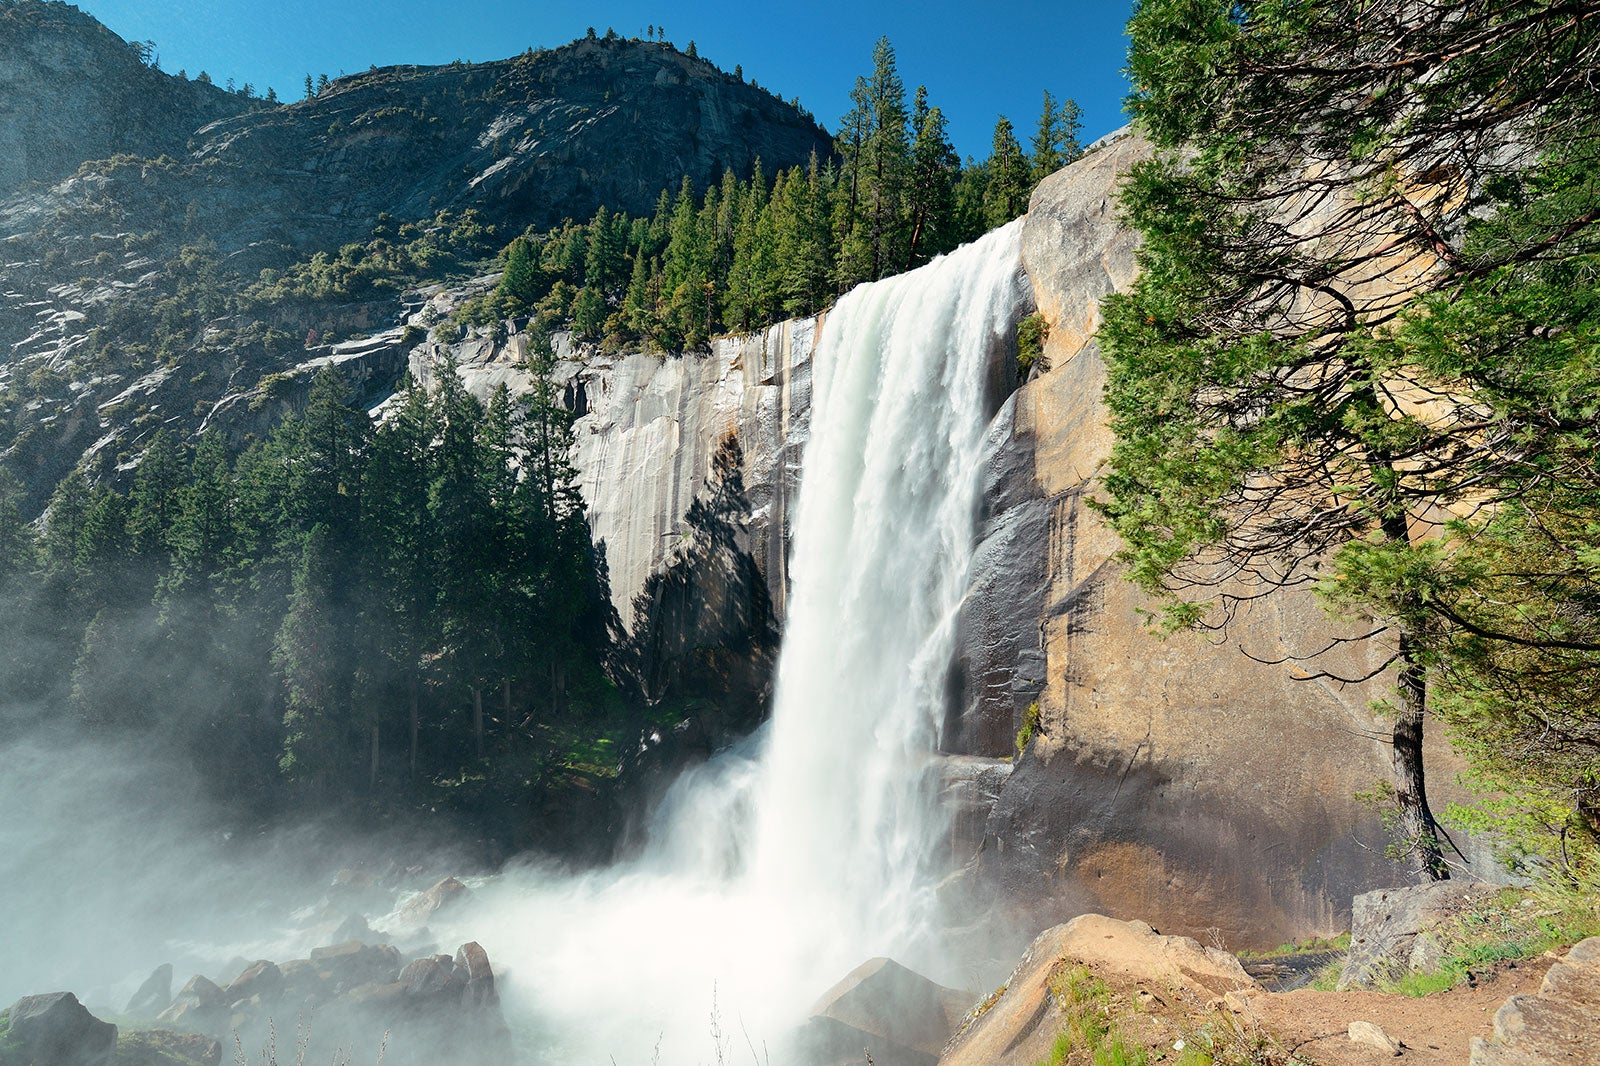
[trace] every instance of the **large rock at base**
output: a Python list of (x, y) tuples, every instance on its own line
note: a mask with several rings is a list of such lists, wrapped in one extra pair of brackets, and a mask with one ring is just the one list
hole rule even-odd
[(1488, 886), (1454, 881), (1371, 891), (1355, 897), (1352, 907), (1351, 945), (1338, 982), (1338, 989), (1370, 988), (1384, 980), (1397, 977), (1407, 971), (1436, 969), (1444, 952), (1437, 928), (1495, 890)]
[(245, 968), (223, 991), (225, 1000), (230, 1006), (259, 996), (259, 1002), (268, 1003), (275, 1002), (282, 992), (285, 984), (284, 976), (277, 965), (267, 960), (259, 960)]
[(1470, 1066), (1600, 1066), (1600, 937), (1582, 940), (1548, 971), (1538, 994), (1511, 997), (1496, 1013), (1493, 1039), (1473, 1038)]
[(941, 1066), (1028, 1066), (1048, 1056), (1059, 1029), (1059, 1015), (1052, 1002), (1050, 985), (1064, 966), (1079, 963), (1113, 984), (1146, 985), (1169, 994), (1179, 991), (1200, 1004), (1236, 991), (1260, 989), (1234, 956), (1186, 937), (1159, 935), (1144, 922), (1124, 922), (1091, 913), (1044, 932), (1029, 947), (1000, 994), (979, 1003), (939, 1060)]
[(861, 1062), (864, 1048), (878, 1066), (932, 1066), (975, 997), (969, 993), (943, 987), (887, 958), (876, 958), (862, 964), (825, 993), (810, 1010), (810, 1017), (794, 1037), (795, 1059), (810, 1066), (843, 1066)]
[(164, 963), (156, 968), (130, 999), (124, 1013), (132, 1017), (153, 1017), (168, 1007), (172, 1000), (171, 990), (173, 974), (173, 966), (169, 963)]
[(180, 991), (167, 1008), (157, 1016), (158, 1021), (206, 1032), (218, 1030), (225, 1024), (228, 1002), (222, 989), (203, 975), (195, 975)]
[(414, 960), (406, 965), (398, 979), (410, 1001), (424, 1006), (436, 1004), (446, 1006), (460, 1001), (468, 982), (469, 974), (455, 968), (451, 956), (441, 954)]
[(118, 1026), (98, 1020), (69, 991), (24, 997), (11, 1006), (5, 1015), (4, 1039), (16, 1048), (21, 1061), (32, 1066), (113, 1066), (116, 1056)]
[(346, 990), (373, 983), (388, 983), (394, 981), (402, 967), (399, 950), (389, 945), (367, 945), (355, 940), (343, 944), (314, 949), (309, 959), (321, 972), (325, 973), (336, 989)]
[(465, 975), (466, 981), (462, 994), (462, 1003), (467, 1006), (493, 1007), (498, 1005), (498, 997), (495, 986), (495, 976), (486, 952), (477, 942), (469, 942), (460, 946), (454, 960), (454, 970)]
[[(423, 927), (436, 916), (446, 912), (471, 898), (471, 890), (455, 877), (446, 877), (405, 902), (398, 910), (395, 917), (395, 925), (402, 930), (416, 930)], [(364, 939), (358, 936), (350, 939)]]

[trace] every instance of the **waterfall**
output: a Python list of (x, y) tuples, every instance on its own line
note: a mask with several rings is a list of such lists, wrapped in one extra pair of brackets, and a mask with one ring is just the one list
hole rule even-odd
[(939, 945), (935, 892), (946, 825), (936, 802), (934, 768), (958, 613), (972, 553), (988, 379), (996, 349), (1004, 344), (1025, 300), (1018, 221), (916, 271), (853, 290), (828, 315), (815, 357), (811, 425), (793, 528), (792, 584), (772, 721), (760, 734), (677, 781), (657, 813), (645, 854), (625, 866), (579, 878), (535, 869), (510, 874), (481, 890), (490, 912), (476, 910), (469, 922), (525, 998), (548, 1061), (700, 1063), (761, 1054), (802, 1018), (811, 1000), (855, 965), (878, 954), (936, 971)]

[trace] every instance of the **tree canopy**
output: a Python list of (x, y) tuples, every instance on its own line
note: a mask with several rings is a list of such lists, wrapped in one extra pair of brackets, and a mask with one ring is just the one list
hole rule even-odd
[(1136, 290), (1107, 303), (1108, 400), (1117, 437), (1102, 506), (1125, 541), (1124, 557), (1139, 583), (1172, 596), (1170, 625), (1224, 625), (1230, 608), (1269, 587), (1314, 583), (1339, 607), (1375, 620), (1363, 636), (1379, 642), (1391, 674), (1399, 844), (1430, 876), (1446, 876), (1446, 853), (1425, 792), (1420, 739), (1431, 696), (1481, 785), (1519, 793), (1506, 840), (1516, 849), (1570, 860), (1575, 834), (1593, 847), (1599, 791), (1593, 766), (1600, 721), (1576, 705), (1600, 663), (1591, 539), (1595, 531), (1596, 364), (1595, 271), (1600, 204), (1594, 15), (1588, 4), (1475, 0), (1471, 2), (1143, 0), (1130, 23), (1133, 114), (1161, 151), (1128, 180), (1123, 210), (1144, 235)]

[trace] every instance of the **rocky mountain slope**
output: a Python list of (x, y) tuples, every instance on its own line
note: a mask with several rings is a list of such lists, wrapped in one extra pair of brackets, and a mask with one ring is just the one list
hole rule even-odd
[(0, 418), (9, 423), (0, 450), (38, 511), (59, 479), (87, 454), (124, 467), (157, 425), (191, 433), (222, 397), (296, 364), (310, 334), (364, 335), (398, 321), (402, 310), (391, 289), (317, 298), (271, 296), (239, 303), (262, 269), (333, 260), (348, 242), (368, 242), (345, 266), (356, 267), (372, 248), (413, 244), (425, 269), (442, 271), (494, 252), (523, 228), (590, 216), (600, 206), (646, 214), (664, 189), (710, 183), (721, 171), (797, 165), (832, 149), (827, 133), (796, 107), (665, 43), (597, 37), (499, 62), (377, 69), (337, 80), (312, 99), (277, 107), (161, 73), (144, 64), (138, 49), (68, 5), (22, 0), (0, 6), (0, 104), (14, 149), (0, 168)]
[(72, 174), (83, 161), (127, 153), (142, 157), (184, 154), (195, 131), (213, 122), (248, 114), (267, 106), (263, 100), (250, 99), (205, 82), (165, 75), (153, 66), (154, 57), (145, 44), (126, 42), (93, 18), (67, 3), (6, 0), (0, 7), (0, 196), (32, 183), (57, 181)]

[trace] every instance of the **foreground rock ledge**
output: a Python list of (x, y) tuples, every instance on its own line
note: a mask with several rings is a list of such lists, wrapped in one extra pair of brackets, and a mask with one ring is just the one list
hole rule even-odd
[(940, 1066), (1028, 1066), (1049, 1056), (1059, 1029), (1050, 986), (1064, 964), (1078, 963), (1107, 978), (1202, 1004), (1231, 993), (1261, 990), (1233, 955), (1186, 937), (1160, 935), (1143, 921), (1126, 922), (1090, 913), (1046, 931), (1034, 941), (997, 997), (983, 1000), (972, 1012), (939, 1061)]

